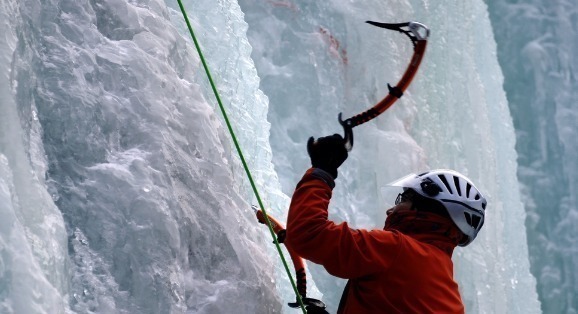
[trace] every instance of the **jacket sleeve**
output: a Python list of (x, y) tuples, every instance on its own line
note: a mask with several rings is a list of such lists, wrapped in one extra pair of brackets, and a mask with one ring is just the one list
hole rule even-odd
[(328, 219), (328, 207), (332, 193), (333, 179), (320, 169), (310, 168), (297, 186), (292, 198), (288, 216), (286, 245), (302, 257), (324, 266), (329, 273), (335, 276), (349, 279), (356, 278), (384, 271), (394, 262), (400, 248), (400, 236), (395, 232), (380, 230), (359, 230), (349, 228), (346, 222), (337, 225)]

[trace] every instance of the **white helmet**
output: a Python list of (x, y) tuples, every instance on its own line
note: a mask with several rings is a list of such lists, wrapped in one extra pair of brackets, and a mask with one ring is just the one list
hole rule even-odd
[(485, 210), (487, 201), (469, 179), (456, 171), (444, 169), (437, 169), (417, 175), (412, 173), (389, 184), (392, 186), (397, 186), (405, 189), (412, 189), (422, 196), (431, 199), (438, 201), (445, 207), (449, 215), (455, 224), (468, 239), (459, 244), (461, 246), (466, 246), (474, 240), (484, 223)]

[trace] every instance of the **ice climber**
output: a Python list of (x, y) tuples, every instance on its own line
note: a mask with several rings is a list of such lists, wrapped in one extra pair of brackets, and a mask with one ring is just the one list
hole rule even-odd
[(328, 219), (328, 208), (339, 167), (348, 157), (342, 137), (336, 134), (316, 139), (310, 138), (307, 147), (312, 166), (297, 185), (288, 214), (286, 245), (304, 258), (324, 266), (330, 274), (348, 280), (341, 299), (337, 313), (464, 313), (464, 308), (456, 282), (453, 277), (452, 252), (456, 246), (466, 246), (475, 239), (484, 222), (486, 200), (469, 179), (457, 172), (450, 170), (435, 170), (416, 175), (409, 175), (391, 184), (403, 188), (403, 192), (398, 195), (394, 207), (388, 210), (384, 228), (373, 230), (351, 229), (346, 222), (337, 225)]

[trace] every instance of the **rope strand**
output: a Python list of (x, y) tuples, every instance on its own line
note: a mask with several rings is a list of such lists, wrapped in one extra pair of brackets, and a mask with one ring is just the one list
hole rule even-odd
[(259, 205), (264, 215), (268, 227), (276, 247), (295, 293), (298, 301), (304, 314), (306, 314), (305, 306), (289, 269), (288, 265), (273, 229), (272, 224), (268, 216), (260, 196), (242, 152), (226, 112), (219, 95), (200, 47), (184, 7), (181, 0), (177, 0), (190, 34), (200, 58), (221, 111), (241, 161)]

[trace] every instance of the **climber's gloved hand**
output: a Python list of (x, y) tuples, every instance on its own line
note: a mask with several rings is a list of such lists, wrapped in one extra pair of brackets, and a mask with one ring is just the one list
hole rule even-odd
[(342, 136), (338, 134), (333, 135), (319, 138), (315, 141), (313, 137), (309, 138), (307, 145), (307, 150), (311, 160), (312, 167), (321, 169), (331, 174), (334, 179), (339, 175), (337, 170), (342, 163), (347, 159), (348, 155), (347, 149), (345, 147), (345, 142)]

